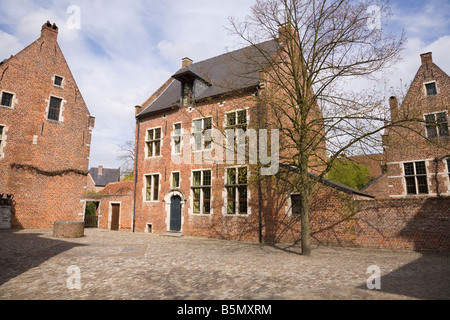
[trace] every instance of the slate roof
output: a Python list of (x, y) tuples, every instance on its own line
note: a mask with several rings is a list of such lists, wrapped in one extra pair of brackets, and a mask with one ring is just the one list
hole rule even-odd
[(274, 39), (259, 44), (255, 46), (251, 46), (208, 59), (191, 65), (181, 69), (172, 76), (173, 80), (158, 97), (147, 105), (143, 105), (143, 111), (138, 114), (139, 117), (172, 108), (179, 108), (181, 97), (181, 87), (183, 79), (190, 79), (195, 78), (203, 82), (206, 88), (194, 97), (196, 101), (200, 101), (204, 99), (218, 96), (232, 92), (258, 86), (260, 81), (259, 76), (259, 71), (263, 69), (278, 50), (279, 44), (278, 40)]
[(98, 174), (98, 168), (89, 168), (89, 173), (95, 183), (95, 186), (102, 187), (106, 187), (109, 183), (116, 182), (120, 181), (120, 169), (117, 169), (103, 168), (102, 176)]

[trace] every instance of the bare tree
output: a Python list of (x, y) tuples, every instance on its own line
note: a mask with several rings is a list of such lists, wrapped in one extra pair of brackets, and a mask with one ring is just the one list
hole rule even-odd
[(123, 179), (128, 179), (133, 178), (134, 170), (135, 148), (135, 144), (134, 140), (128, 140), (123, 144), (118, 146), (119, 150), (119, 154), (116, 159), (121, 162), (121, 175)]
[[(374, 79), (380, 71), (387, 69), (399, 60), (405, 38), (403, 32), (398, 39), (383, 28), (390, 14), (387, 1), (299, 0), (257, 0), (249, 16), (242, 23), (232, 18), (230, 30), (246, 44), (253, 46), (259, 51), (261, 41), (279, 38), (280, 47), (275, 58), (262, 51), (258, 52), (262, 80), (266, 85), (259, 98), (259, 107), (264, 109), (267, 126), (280, 129), (280, 163), (291, 173), (278, 176), (291, 186), (291, 190), (299, 193), (301, 201), (300, 215), (302, 232), (301, 239), (303, 256), (311, 254), (309, 224), (310, 195), (313, 189), (327, 174), (336, 159), (355, 148), (369, 149), (380, 144), (378, 139), (385, 128), (405, 123), (412, 119), (403, 119), (396, 122), (391, 120), (385, 106), (385, 96), (377, 95), (375, 91), (353, 92), (345, 88), (345, 81), (355, 79)], [(267, 57), (262, 62), (260, 56)], [(297, 173), (294, 179), (291, 172)]]

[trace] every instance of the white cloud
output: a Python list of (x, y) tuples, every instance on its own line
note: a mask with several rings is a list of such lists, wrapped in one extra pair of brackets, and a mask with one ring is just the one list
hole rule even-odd
[[(156, 1), (146, 0), (122, 1), (54, 0), (43, 2), (35, 0), (0, 0), (0, 59), (15, 54), (38, 37), (43, 23), (48, 20), (57, 24), (59, 28), (58, 40), (88, 107), (96, 120), (91, 149), (91, 166), (104, 165), (108, 167), (117, 167), (116, 154), (117, 146), (134, 138), (134, 106), (142, 103), (174, 73), (181, 67), (181, 58), (188, 56), (197, 62), (225, 52), (227, 47), (234, 47), (237, 38), (229, 36), (225, 28), (228, 24), (228, 17), (233, 16), (243, 19), (249, 12), (254, 0), (209, 1), (203, 0), (168, 0)], [(409, 40), (403, 62), (393, 74), (393, 79), (411, 80), (420, 64), (419, 54), (428, 51), (433, 51), (435, 61), (444, 71), (449, 72), (449, 37), (441, 32), (432, 43), (421, 40), (425, 31)], [(66, 22), (69, 17), (66, 10), (72, 4), (81, 8), (81, 30), (67, 29)], [(437, 19), (420, 16), (418, 12), (415, 18), (417, 27), (428, 28), (431, 22), (442, 27), (444, 12)], [(407, 25), (410, 31), (414, 26), (410, 15), (398, 16), (397, 23)]]

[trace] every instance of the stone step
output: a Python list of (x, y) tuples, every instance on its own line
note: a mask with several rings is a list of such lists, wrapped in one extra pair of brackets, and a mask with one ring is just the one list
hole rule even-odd
[(184, 235), (180, 232), (177, 232), (170, 231), (166, 232), (167, 233), (161, 235), (161, 236), (176, 237), (181, 237)]

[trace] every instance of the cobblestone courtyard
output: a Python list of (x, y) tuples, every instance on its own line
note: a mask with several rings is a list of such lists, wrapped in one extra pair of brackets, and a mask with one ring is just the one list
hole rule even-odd
[[(450, 299), (450, 257), (426, 256), (412, 252), (399, 252), (356, 249), (328, 248), (315, 248), (311, 257), (303, 257), (295, 253), (296, 248), (184, 237), (163, 237), (158, 235), (86, 229), (84, 238), (64, 240), (53, 238), (50, 230), (0, 231), (0, 299), (104, 299), (175, 300), (206, 299), (210, 300), (271, 299), (299, 300), (304, 299)], [(381, 290), (368, 290), (366, 284), (368, 277), (367, 268), (376, 264), (381, 270)], [(80, 269), (81, 290), (67, 288), (73, 274), (68, 272), (72, 265)]]

